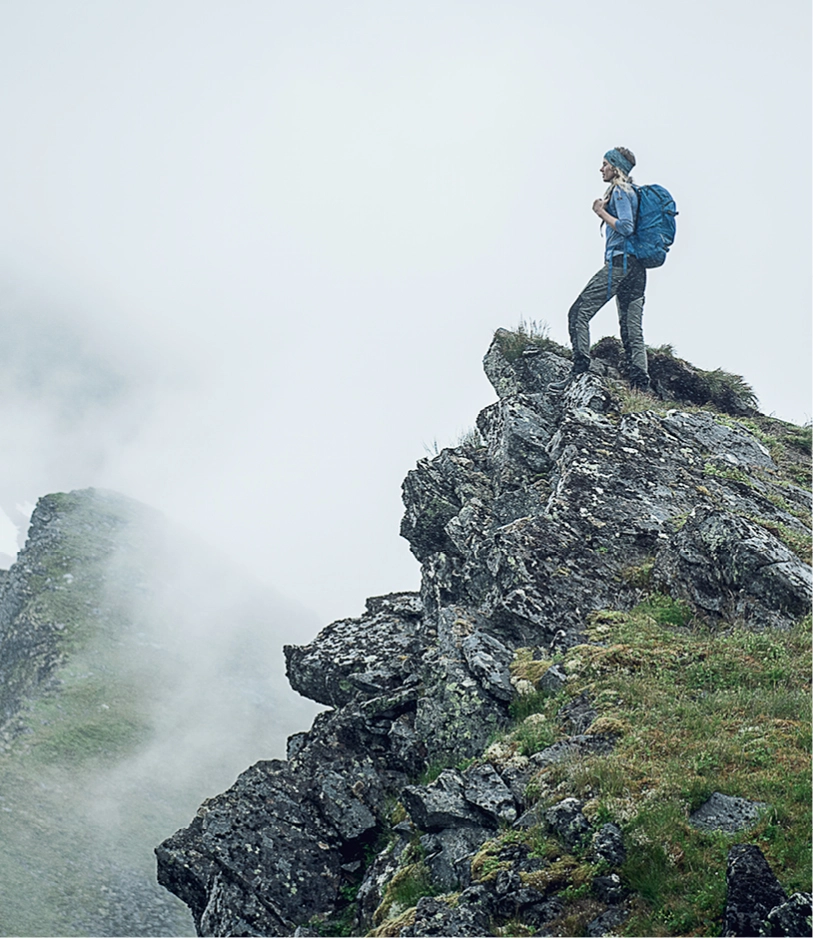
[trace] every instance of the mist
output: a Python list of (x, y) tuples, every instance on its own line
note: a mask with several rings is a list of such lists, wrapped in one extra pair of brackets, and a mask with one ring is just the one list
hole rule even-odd
[(195, 931), (187, 908), (155, 882), (154, 846), (190, 821), (205, 798), (229, 787), (243, 770), (261, 759), (285, 759), (287, 736), (307, 728), (320, 707), (294, 694), (285, 681), (282, 645), (318, 628), (318, 620), (302, 607), (284, 600), (149, 507), (101, 490), (86, 490), (62, 502), (59, 538), (27, 561), (27, 568), (51, 572), (45, 587), (36, 588), (45, 578), (26, 573), (31, 614), (52, 622), (67, 653), (24, 703), (18, 719), (5, 726), (2, 738), (0, 817), (0, 875), (6, 887), (0, 925), (2, 934), (191, 935)]
[[(427, 446), (453, 444), (494, 396), (479, 365), (495, 329), (526, 319), (548, 322), (552, 338), (567, 344), (566, 310), (601, 260), (601, 235), (589, 206), (602, 189), (598, 164), (608, 146), (627, 144), (638, 156), (635, 179), (666, 184), (679, 203), (678, 237), (666, 265), (650, 276), (644, 327), (649, 345), (668, 343), (697, 366), (741, 373), (754, 385), (764, 412), (801, 423), (810, 418), (810, 10), (795, 0), (769, 15), (725, 0), (658, 11), (634, 1), (617, 9), (627, 45), (607, 62), (608, 10), (598, 2), (412, 5), (409, 12), (374, 3), (154, 2), (11, 0), (0, 7), (1, 118), (10, 131), (0, 154), (0, 301), (4, 466), (1, 505), (23, 541), (26, 511), (42, 493), (99, 484), (160, 508), (269, 585), (315, 611), (322, 623), (361, 612), (365, 596), (418, 586), (418, 568), (398, 534), (401, 480)], [(757, 194), (763, 178), (780, 179), (782, 191), (763, 211)], [(593, 336), (618, 333), (610, 305), (595, 318)]]
[[(551, 338), (567, 345), (567, 308), (601, 262), (602, 237), (590, 206), (603, 190), (598, 167), (608, 147), (626, 145), (638, 155), (635, 180), (667, 185), (680, 208), (677, 239), (665, 267), (650, 274), (644, 323), (647, 344), (668, 344), (698, 367), (741, 373), (755, 388), (763, 412), (802, 424), (811, 418), (810, 7), (794, 0), (770, 11), (725, 0), (657, 8), (638, 0), (608, 6), (596, 0), (414, 3), (240, 0), (5, 0), (0, 5), (0, 117), (6, 132), (0, 154), (0, 446), (0, 567), (11, 565), (39, 496), (96, 486), (139, 500), (167, 520), (148, 527), (107, 569), (107, 638), (95, 652), (122, 687), (131, 688), (140, 736), (119, 760), (92, 774), (41, 765), (37, 791), (23, 813), (5, 815), (29, 860), (8, 879), (11, 894), (25, 898), (39, 874), (45, 911), (33, 928), (144, 935), (191, 926), (183, 907), (138, 922), (135, 911), (175, 902), (152, 882), (152, 848), (257, 759), (283, 757), (285, 735), (308, 727), (316, 708), (287, 689), (281, 645), (307, 642), (325, 623), (362, 613), (365, 597), (419, 587), (419, 566), (399, 536), (401, 480), (428, 448), (455, 444), (494, 396), (480, 365), (495, 329), (527, 320), (548, 323)], [(60, 917), (73, 900), (58, 871), (93, 857), (86, 910), (71, 923)], [(619, 330), (609, 305), (593, 321), (593, 339)], [(62, 818), (47, 842), (36, 838), (41, 817)], [(142, 869), (138, 889), (127, 870)]]

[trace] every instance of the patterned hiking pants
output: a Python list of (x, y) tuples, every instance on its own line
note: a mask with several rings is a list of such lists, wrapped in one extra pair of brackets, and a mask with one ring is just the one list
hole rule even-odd
[(616, 296), (621, 336), (630, 370), (629, 378), (632, 384), (646, 387), (649, 383), (647, 360), (642, 328), (643, 309), (645, 300), (646, 270), (635, 257), (628, 255), (626, 276), (623, 269), (623, 259), (619, 256), (614, 258), (611, 281), (608, 294), (609, 263), (605, 264), (588, 282), (570, 309), (568, 314), (569, 330), (574, 356), (574, 371), (578, 373), (588, 370), (590, 362), (590, 345), (589, 322), (612, 296)]

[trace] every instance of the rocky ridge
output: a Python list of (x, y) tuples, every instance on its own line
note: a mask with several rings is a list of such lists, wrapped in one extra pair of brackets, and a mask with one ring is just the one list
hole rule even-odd
[[(289, 683), (300, 693), (329, 707), (307, 731), (290, 737), (287, 760), (256, 763), (231, 789), (204, 802), (192, 823), (157, 847), (159, 882), (188, 903), (200, 935), (380, 934), (387, 935), (600, 934), (626, 927), (644, 897), (633, 888), (628, 859), (630, 816), (609, 817), (611, 800), (561, 797), (577, 768), (612, 753), (625, 733), (623, 722), (600, 711), (597, 674), (633, 656), (630, 643), (611, 645), (607, 626), (646, 605), (645, 625), (680, 640), (694, 625), (715, 636), (739, 631), (789, 635), (811, 607), (809, 461), (800, 429), (760, 416), (735, 382), (726, 385), (714, 409), (671, 405), (708, 390), (688, 364), (661, 352), (652, 371), (657, 396), (629, 394), (621, 381), (618, 343), (599, 342), (593, 368), (557, 396), (548, 389), (570, 366), (552, 344), (499, 330), (483, 364), (499, 399), (477, 416), (478, 438), (419, 462), (404, 480), (402, 533), (421, 565), (421, 591), (369, 599), (364, 616), (331, 624), (310, 645), (285, 647)], [(768, 809), (756, 799), (732, 799), (723, 828), (742, 837)], [(809, 908), (809, 898), (794, 896), (796, 914)]]
[[(290, 632), (276, 631), (276, 620), (296, 621), (296, 610), (276, 606), (261, 587), (171, 525), (157, 510), (113, 492), (91, 489), (42, 496), (33, 512), (25, 546), (10, 569), (0, 576), (0, 881), (4, 885), (0, 935), (189, 935), (194, 928), (187, 908), (155, 883), (152, 849), (164, 831), (180, 824), (212, 787), (227, 785), (246, 763), (301, 725), (316, 709), (286, 690), (280, 672), (277, 689), (272, 687), (273, 651)], [(219, 606), (228, 608), (230, 629), (223, 630)], [(205, 729), (199, 726), (202, 701), (208, 710)]]

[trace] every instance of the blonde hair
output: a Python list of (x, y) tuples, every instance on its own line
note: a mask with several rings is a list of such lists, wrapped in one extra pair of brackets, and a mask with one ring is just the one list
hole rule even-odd
[(613, 188), (617, 187), (623, 191), (632, 193), (634, 180), (631, 175), (627, 175), (617, 167), (614, 167), (616, 174), (605, 193), (605, 199), (609, 198), (612, 192)]

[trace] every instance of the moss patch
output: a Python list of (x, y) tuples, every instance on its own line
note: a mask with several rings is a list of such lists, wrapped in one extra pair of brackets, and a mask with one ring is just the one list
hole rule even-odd
[[(610, 755), (585, 757), (578, 765), (554, 766), (543, 773), (551, 802), (571, 794), (589, 802), (594, 815), (615, 820), (623, 828), (629, 853), (622, 873), (626, 883), (642, 897), (635, 914), (625, 928), (627, 934), (714, 934), (724, 905), (726, 855), (730, 845), (741, 840), (759, 844), (787, 892), (808, 889), (810, 878), (810, 619), (789, 632), (713, 632), (692, 619), (685, 606), (654, 595), (629, 613), (593, 616), (590, 632), (602, 645), (580, 645), (567, 653), (576, 679), (567, 689), (572, 694), (589, 691), (602, 720), (621, 723), (626, 730)], [(755, 828), (740, 836), (699, 831), (688, 825), (688, 816), (715, 791), (764, 802), (772, 806)]]

